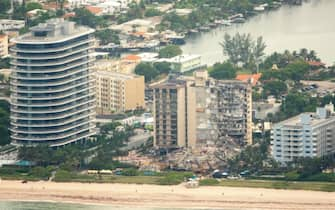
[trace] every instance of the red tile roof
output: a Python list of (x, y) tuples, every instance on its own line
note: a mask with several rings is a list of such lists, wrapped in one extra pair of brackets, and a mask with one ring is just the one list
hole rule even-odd
[(327, 64), (317, 61), (308, 61), (308, 63), (310, 66), (314, 66), (319, 67), (324, 66)]
[(262, 75), (263, 74), (259, 73), (257, 74), (240, 74), (236, 76), (236, 79), (244, 82), (250, 82), (253, 86), (257, 84), (259, 80)]
[(141, 57), (136, 55), (131, 54), (126, 56), (122, 59), (125, 60), (133, 61), (137, 61), (141, 60)]
[(101, 13), (102, 12), (102, 8), (94, 6), (86, 6), (85, 8), (93, 14), (95, 14), (96, 15)]

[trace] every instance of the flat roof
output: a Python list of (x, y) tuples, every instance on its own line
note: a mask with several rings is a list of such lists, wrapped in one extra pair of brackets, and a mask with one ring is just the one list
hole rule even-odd
[(335, 120), (335, 116), (333, 115), (327, 118), (320, 118), (316, 113), (312, 112), (306, 112), (308, 113), (303, 113), (283, 121), (276, 124), (274, 125), (277, 126), (302, 126), (302, 119), (303, 115), (309, 115), (310, 117), (310, 121), (306, 124), (313, 126), (318, 126), (326, 122), (333, 120)]
[[(11, 41), (15, 43), (32, 44), (54, 43), (61, 42), (80, 36), (92, 33), (94, 32), (94, 29), (84, 26), (75, 25), (75, 22), (66, 21), (61, 18), (56, 18), (48, 20), (46, 23), (40, 23), (39, 25), (30, 28), (30, 32), (20, 36), (12, 39)], [(49, 34), (46, 36), (35, 36), (32, 32), (44, 32), (42, 31), (49, 32), (55, 31), (55, 34)]]
[(96, 75), (102, 77), (106, 77), (115, 78), (121, 80), (127, 80), (141, 77), (144, 77), (139, 75), (133, 74), (127, 74), (111, 71), (101, 70), (99, 70), (95, 72)]
[(166, 81), (153, 86), (153, 88), (176, 88), (180, 87), (185, 86), (186, 82), (187, 81), (175, 79), (170, 79)]
[(161, 59), (167, 61), (167, 62), (180, 63), (189, 61), (194, 59), (198, 59), (202, 57), (199, 55), (194, 55), (182, 54), (184, 55), (180, 55), (167, 59)]

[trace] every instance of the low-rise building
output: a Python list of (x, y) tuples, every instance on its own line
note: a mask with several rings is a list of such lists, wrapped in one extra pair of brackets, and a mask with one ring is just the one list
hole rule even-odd
[(133, 110), (145, 107), (144, 95), (145, 85), (143, 76), (134, 75), (130, 74), (125, 74), (109, 71), (95, 71), (96, 97), (96, 105), (98, 114), (108, 114), (116, 112), (123, 112), (129, 110)]
[(24, 27), (25, 25), (25, 21), (23, 20), (16, 20), (4, 19), (0, 19), (0, 31), (7, 31), (14, 30), (18, 30)]
[(180, 73), (183, 73), (189, 71), (201, 69), (201, 68), (205, 66), (201, 64), (201, 56), (199, 55), (181, 55), (168, 59), (164, 60), (172, 65), (171, 66), (172, 71)]
[(0, 34), (0, 57), (4, 57), (8, 56), (8, 35), (4, 34)]
[(304, 157), (320, 157), (332, 154), (335, 152), (335, 122), (334, 107), (332, 103), (322, 108), (317, 108), (316, 113), (304, 113), (286, 120), (279, 123), (275, 124), (271, 132), (271, 152), (274, 159), (282, 163), (285, 163), (293, 161), (297, 158)]

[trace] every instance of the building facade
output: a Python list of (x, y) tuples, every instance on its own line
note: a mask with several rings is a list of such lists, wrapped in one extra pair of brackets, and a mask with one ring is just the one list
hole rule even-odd
[(110, 114), (116, 112), (124, 112), (128, 110), (133, 110), (145, 107), (145, 102), (144, 98), (145, 86), (144, 77), (136, 75), (129, 74), (125, 74), (109, 71), (95, 71), (96, 96), (97, 114)]
[(323, 108), (317, 108), (316, 113), (304, 113), (279, 123), (275, 124), (271, 132), (271, 152), (274, 159), (284, 164), (293, 161), (297, 158), (304, 157), (320, 157), (332, 154), (335, 152), (335, 123), (334, 106), (331, 103)]
[(8, 55), (8, 35), (2, 34), (0, 34), (0, 58), (3, 57), (9, 56)]
[(95, 116), (94, 81), (91, 68), (94, 57), (90, 56), (94, 42), (93, 29), (81, 26), (76, 26), (74, 22), (69, 22), (62, 19), (50, 19), (45, 23), (31, 28), (29, 33), (23, 35), (12, 40), (16, 45), (11, 48), (12, 56), (11, 67), (13, 71), (11, 81), (11, 138), (13, 144), (22, 145), (27, 145), (46, 144), (52, 146), (62, 146), (73, 142), (86, 140), (95, 134), (95, 127), (94, 120)]
[(196, 145), (195, 138), (195, 93), (193, 88), (186, 81), (174, 79), (171, 79), (163, 83), (157, 85), (153, 87), (154, 93), (154, 146), (156, 147), (169, 149), (183, 147), (192, 147)]

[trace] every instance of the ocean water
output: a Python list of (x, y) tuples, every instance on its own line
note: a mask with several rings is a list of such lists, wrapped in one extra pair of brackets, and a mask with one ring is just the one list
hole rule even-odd
[[(0, 201), (0, 210), (55, 210), (108, 210), (190, 210), (192, 209), (187, 209), (165, 208), (147, 208), (141, 207), (143, 208), (129, 207), (123, 207), (104, 205), (87, 205), (67, 203), (45, 202), (31, 202), (11, 201)], [(214, 210), (212, 209), (196, 209), (199, 210)], [(217, 210), (229, 210), (227, 209), (214, 209)]]

